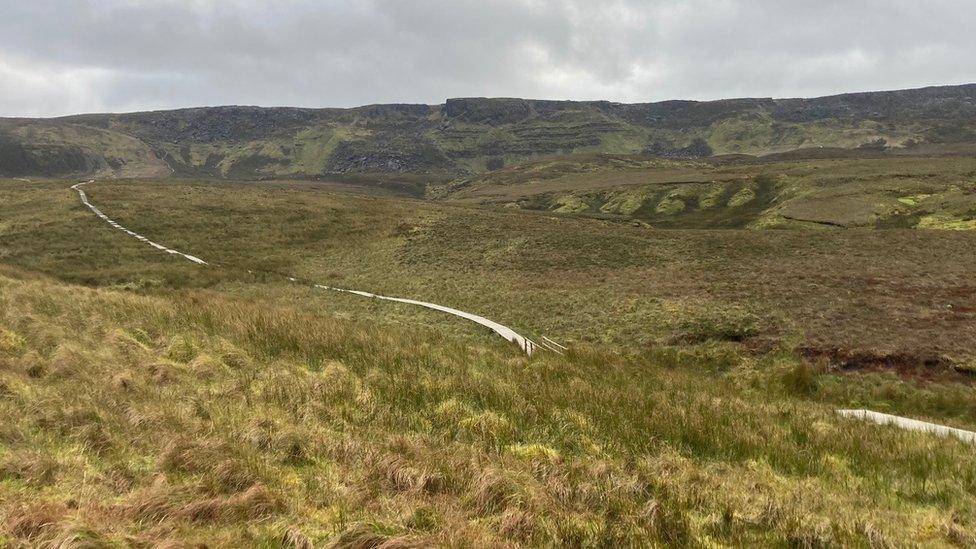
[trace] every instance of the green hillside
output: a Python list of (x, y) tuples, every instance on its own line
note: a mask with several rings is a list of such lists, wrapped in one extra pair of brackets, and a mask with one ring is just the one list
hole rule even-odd
[(124, 114), (94, 114), (46, 120), (0, 119), (0, 176), (19, 177), (92, 175), (130, 177), (189, 176), (235, 178), (310, 177), (362, 173), (410, 174), (439, 179), (475, 174), (534, 159), (573, 154), (644, 154), (675, 158), (731, 154), (765, 155), (805, 148), (832, 147), (847, 149), (888, 147), (908, 151), (923, 147), (951, 150), (952, 145), (976, 142), (976, 85), (887, 92), (849, 94), (813, 99), (742, 99), (704, 102), (680, 101), (638, 104), (500, 99), (452, 99), (441, 105), (379, 105), (348, 109), (317, 109), (224, 107)]
[(795, 228), (814, 229), (863, 228), (976, 229), (976, 156), (936, 156), (891, 152), (855, 153), (815, 150), (761, 158), (723, 157), (696, 160), (650, 159), (643, 157), (600, 155), (566, 157), (521, 165), (430, 187), (429, 197), (466, 203), (631, 220), (662, 228)]
[[(95, 218), (63, 180), (0, 180), (0, 466), (0, 545), (15, 547), (215, 546), (219, 547), (632, 546), (856, 546), (917, 544), (944, 547), (976, 544), (976, 457), (964, 442), (839, 418), (835, 408), (866, 407), (974, 430), (976, 421), (973, 232), (918, 230), (775, 231), (713, 230), (658, 231), (614, 221), (347, 192), (348, 187), (318, 183), (242, 183), (167, 179), (97, 182), (85, 188), (92, 202), (127, 227), (220, 265), (204, 267), (154, 249)], [(534, 336), (549, 335), (571, 348), (564, 356), (542, 352), (530, 357), (479, 327), (436, 312), (295, 285), (275, 271), (334, 285), (432, 300), (487, 315)]]
[(967, 369), (976, 355), (972, 318), (976, 303), (969, 274), (976, 271), (975, 232), (938, 230), (766, 230), (704, 229), (658, 230), (615, 219), (600, 219), (337, 191), (346, 187), (315, 183), (258, 183), (142, 180), (98, 182), (86, 188), (91, 200), (125, 226), (168, 245), (230, 268), (194, 270), (109, 227), (92, 215), (62, 181), (5, 181), (0, 206), (0, 261), (70, 282), (151, 292), (190, 287), (225, 291), (372, 323), (399, 325), (421, 323), (449, 333), (472, 334), (465, 323), (412, 307), (376, 303), (353, 296), (319, 296), (273, 276), (243, 273), (246, 268), (285, 273), (317, 282), (436, 302), (481, 314), (535, 338), (544, 335), (561, 340), (635, 350), (687, 339), (724, 339), (723, 333), (747, 333), (749, 344), (761, 349), (785, 343), (812, 357), (852, 357), (852, 364), (901, 363)]

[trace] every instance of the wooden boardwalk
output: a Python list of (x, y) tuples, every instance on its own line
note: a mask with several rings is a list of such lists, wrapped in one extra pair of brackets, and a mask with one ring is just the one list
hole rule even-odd
[[(538, 347), (536, 343), (506, 326), (481, 316), (438, 304), (405, 298), (385, 296), (363, 291), (332, 287), (319, 284), (310, 284), (314, 288), (338, 292), (348, 293), (370, 298), (403, 303), (422, 307), (442, 312), (471, 321), (486, 327), (507, 340), (516, 344), (522, 351), (531, 356)], [(122, 226), (110, 218), (90, 202), (82, 187), (88, 184), (94, 183), (94, 179), (71, 186), (77, 192), (82, 203), (100, 218), (114, 228), (123, 232), (161, 251), (174, 255), (180, 256), (189, 261), (204, 266), (218, 267), (198, 257), (159, 244)], [(287, 277), (289, 281), (298, 282), (295, 277)]]

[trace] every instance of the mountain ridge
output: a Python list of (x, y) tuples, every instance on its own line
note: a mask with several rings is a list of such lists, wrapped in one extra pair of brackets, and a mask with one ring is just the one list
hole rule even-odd
[(557, 99), (547, 99), (527, 97), (522, 98), (513, 96), (461, 96), (445, 99), (445, 103), (434, 104), (428, 103), (370, 103), (347, 107), (304, 107), (281, 105), (233, 104), (225, 104), (130, 111), (108, 112), (90, 112), (44, 117), (12, 116), (0, 116), (0, 120), (41, 121), (46, 120), (54, 121), (91, 116), (119, 116), (201, 110), (234, 108), (272, 110), (318, 111), (338, 111), (363, 109), (373, 107), (402, 106), (435, 107), (445, 105), (447, 101), (471, 99), (480, 100), (516, 100), (534, 102), (552, 102), (590, 104), (641, 105), (672, 103), (709, 103), (748, 100), (781, 102), (782, 101), (812, 101), (855, 96), (863, 96), (881, 94), (899, 94), (907, 92), (921, 92), (962, 88), (976, 88), (976, 82), (959, 84), (935, 85), (887, 90), (883, 89), (840, 93), (806, 97), (802, 96), (784, 97), (763, 96), (697, 100), (672, 98), (646, 102), (631, 102), (594, 99), (587, 100)]
[(508, 98), (451, 98), (440, 104), (379, 104), (348, 108), (225, 106), (123, 113), (94, 113), (51, 118), (0, 118), (0, 176), (64, 176), (87, 175), (127, 177), (196, 176), (228, 178), (309, 177), (337, 174), (389, 173), (449, 177), (480, 173), (532, 159), (578, 153), (649, 154), (664, 156), (707, 156), (713, 153), (761, 155), (815, 147), (900, 146), (976, 142), (976, 84), (875, 92), (856, 92), (812, 98), (743, 98), (708, 101), (675, 100), (647, 103), (629, 103)]

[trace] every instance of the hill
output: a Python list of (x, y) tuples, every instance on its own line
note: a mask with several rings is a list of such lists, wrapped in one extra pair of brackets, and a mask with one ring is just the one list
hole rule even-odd
[(0, 176), (17, 177), (91, 175), (127, 177), (187, 176), (237, 178), (308, 177), (370, 173), (421, 176), (428, 180), (475, 174), (542, 157), (586, 153), (645, 154), (677, 158), (730, 154), (764, 155), (806, 148), (831, 147), (858, 149), (935, 147), (976, 142), (976, 84), (900, 91), (848, 94), (812, 99), (740, 99), (702, 102), (682, 101), (637, 104), (476, 98), (452, 99), (441, 105), (378, 105), (349, 109), (321, 109), (222, 107), (125, 114), (94, 114), (42, 120), (0, 119)]
[(627, 219), (658, 228), (791, 228), (816, 229), (871, 228), (976, 229), (976, 156), (935, 156), (888, 151), (860, 152), (821, 149), (759, 158), (732, 156), (685, 160), (613, 155), (574, 155), (519, 165), (471, 177), (457, 179), (448, 184), (430, 186), (428, 196), (455, 202), (615, 219)]

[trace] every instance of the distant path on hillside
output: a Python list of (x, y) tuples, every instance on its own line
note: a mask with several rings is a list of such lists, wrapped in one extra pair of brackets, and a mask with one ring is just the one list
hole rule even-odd
[[(354, 294), (365, 297), (414, 305), (450, 314), (476, 323), (490, 329), (507, 340), (516, 344), (527, 354), (531, 356), (538, 347), (536, 343), (508, 327), (481, 316), (441, 305), (412, 299), (384, 296), (363, 291), (332, 287), (313, 283), (308, 285), (318, 289)], [(111, 226), (161, 251), (174, 255), (178, 255), (191, 262), (204, 266), (219, 267), (195, 256), (166, 247), (122, 226), (107, 216), (89, 201), (87, 196), (82, 187), (95, 182), (95, 179), (72, 185), (71, 189), (77, 192), (82, 203), (100, 218)], [(292, 277), (285, 277), (293, 283), (300, 283), (299, 279)]]
[(116, 222), (108, 217), (96, 207), (90, 203), (85, 192), (80, 187), (95, 181), (93, 179), (88, 181), (74, 185), (70, 188), (77, 192), (82, 203), (86, 206), (100, 218), (111, 226), (159, 250), (172, 254), (181, 256), (188, 260), (201, 265), (208, 265), (208, 263), (194, 256), (175, 250), (154, 242), (145, 237), (134, 232), (120, 225)]

